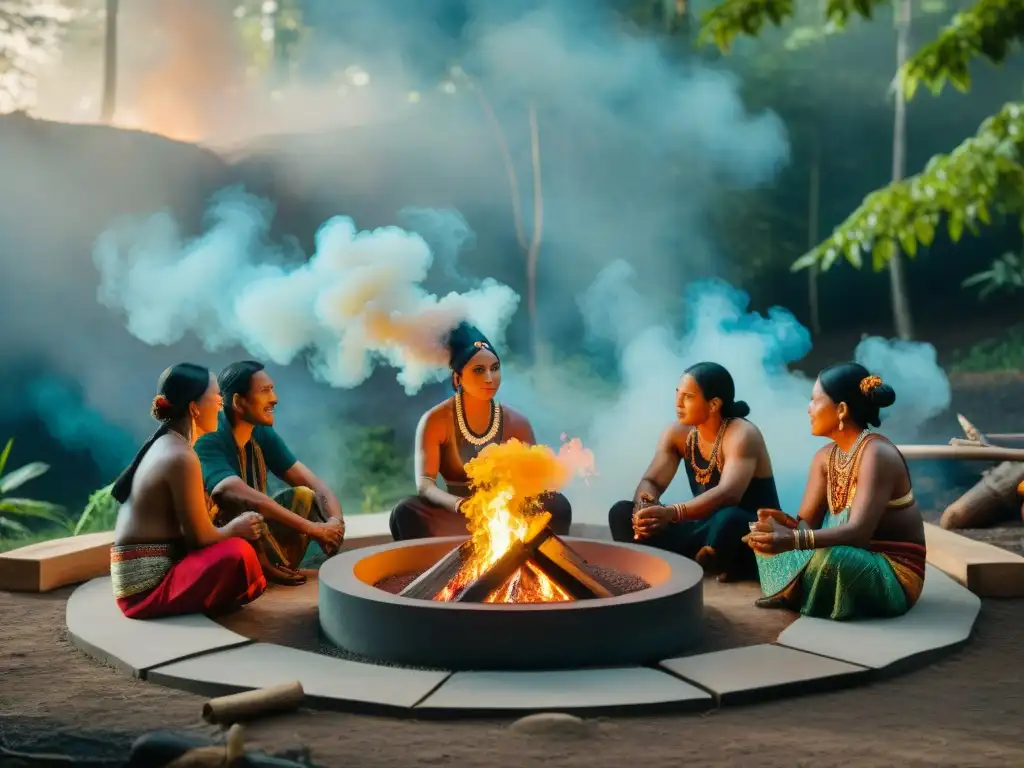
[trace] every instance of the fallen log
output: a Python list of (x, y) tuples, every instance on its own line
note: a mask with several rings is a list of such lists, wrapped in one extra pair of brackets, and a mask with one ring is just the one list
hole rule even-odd
[(210, 723), (230, 724), (268, 714), (294, 710), (300, 706), (304, 697), (304, 690), (300, 682), (296, 682), (267, 687), (211, 699), (204, 704), (202, 712), (203, 719)]
[(1024, 449), (991, 446), (981, 447), (969, 446), (961, 443), (954, 445), (898, 445), (897, 447), (906, 460), (984, 461), (989, 462), (1009, 461), (1014, 462), (1024, 462)]
[(945, 509), (940, 519), (940, 527), (949, 530), (965, 528), (985, 528), (1003, 521), (1011, 516), (1021, 506), (1017, 488), (1024, 479), (1024, 462), (1003, 462), (984, 474), (978, 482), (962, 496)]

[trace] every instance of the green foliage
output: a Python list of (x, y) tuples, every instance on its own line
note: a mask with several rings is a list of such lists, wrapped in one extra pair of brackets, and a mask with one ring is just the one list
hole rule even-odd
[(950, 370), (956, 373), (984, 373), (1013, 371), (1018, 372), (1024, 369), (1024, 328), (1017, 327), (1011, 329), (1000, 338), (991, 339), (955, 353)]
[(993, 211), (1004, 213), (1021, 213), (1024, 208), (1024, 103), (1009, 103), (997, 114), (986, 119), (975, 136), (966, 140), (951, 153), (932, 157), (923, 172), (874, 192), (834, 231), (831, 237), (793, 264), (794, 271), (805, 268), (816, 262), (827, 270), (841, 255), (855, 267), (862, 267), (864, 254), (870, 252), (875, 270), (884, 269), (899, 244), (910, 258), (917, 253), (918, 245), (930, 246), (944, 217), (950, 238), (956, 243), (966, 229), (977, 235), (980, 224), (991, 224)]
[[(702, 15), (702, 27), (697, 41), (703, 44), (712, 43), (723, 52), (729, 52), (736, 37), (743, 36), (757, 37), (768, 22), (778, 28), (795, 14), (796, 8), (795, 0), (726, 0)], [(832, 30), (844, 28), (853, 16), (870, 19), (876, 6), (884, 4), (888, 0), (828, 0), (825, 11), (825, 19)]]
[(347, 496), (358, 500), (362, 512), (377, 512), (392, 505), (411, 491), (411, 457), (399, 448), (393, 428), (384, 426), (369, 426), (352, 429), (347, 435), (346, 450), (348, 457), (345, 490)]
[(102, 531), (113, 530), (120, 505), (111, 495), (113, 484), (112, 483), (92, 493), (86, 506), (72, 528), (73, 535)]
[(46, 473), (49, 469), (49, 465), (39, 462), (30, 463), (8, 473), (3, 474), (14, 443), (13, 438), (8, 440), (0, 456), (0, 540), (6, 535), (24, 536), (31, 532), (19, 519), (33, 518), (63, 525), (66, 519), (60, 506), (27, 498), (12, 497), (8, 494), (30, 481)]
[(947, 81), (963, 93), (970, 89), (969, 65), (974, 58), (983, 57), (996, 64), (1000, 64), (1005, 60), (1008, 50), (1013, 43), (1024, 39), (1024, 2), (1020, 0), (978, 0), (973, 7), (955, 16), (934, 41), (924, 46), (902, 69), (898, 76), (902, 79), (904, 96), (911, 100), (920, 84), (924, 84), (935, 94), (940, 93)]
[[(859, 208), (824, 242), (793, 264), (794, 271), (818, 264), (825, 271), (842, 256), (857, 269), (864, 264), (864, 254), (871, 253), (871, 264), (877, 270), (884, 268), (899, 248), (913, 258), (921, 245), (929, 247), (943, 218), (952, 241), (958, 241), (966, 229), (974, 233), (992, 221), (992, 212), (1024, 214), (1024, 166), (1020, 163), (1024, 129), (1024, 103), (1009, 103), (997, 114), (986, 120), (977, 132), (949, 154), (934, 157), (922, 173), (869, 194)], [(937, 94), (948, 81), (962, 91), (969, 89), (968, 65), (974, 57), (981, 56), (996, 64), (1003, 62), (1011, 42), (1024, 38), (1024, 0), (979, 0), (971, 9), (956, 15), (935, 40), (909, 59), (897, 76), (904, 98), (911, 98), (922, 83)], [(757, 36), (768, 22), (778, 27), (795, 13), (794, 0), (727, 0), (704, 14), (700, 40), (727, 51), (739, 35)], [(884, 0), (828, 0), (824, 16), (834, 28), (842, 28), (856, 15), (867, 19)]]

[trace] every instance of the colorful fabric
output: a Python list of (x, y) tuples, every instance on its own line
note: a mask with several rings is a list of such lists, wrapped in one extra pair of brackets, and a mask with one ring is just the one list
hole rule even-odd
[(111, 580), (115, 598), (127, 598), (153, 589), (160, 584), (173, 567), (175, 562), (174, 551), (177, 547), (167, 543), (153, 543), (132, 545), (112, 546), (111, 551)]
[[(808, 616), (838, 620), (892, 617), (904, 614), (919, 600), (925, 577), (926, 548), (920, 545), (904, 542), (872, 541), (867, 548), (840, 546), (810, 550), (796, 550), (773, 555), (755, 554), (763, 593), (767, 598), (779, 600)], [(828, 512), (821, 528), (835, 527), (848, 521), (849, 509), (837, 515)]]
[[(296, 529), (272, 520), (264, 520), (262, 535), (254, 544), (268, 576), (273, 569), (283, 569), (293, 572), (297, 570), (304, 557), (309, 544), (309, 537)], [(326, 518), (313, 490), (303, 486), (287, 488), (273, 495), (273, 500), (305, 520), (317, 520), (322, 521)], [(213, 507), (213, 523), (219, 527), (227, 524), (238, 513), (230, 514)]]
[[(111, 571), (115, 599), (126, 617), (136, 619), (147, 619), (194, 613), (217, 614), (236, 609), (256, 599), (266, 590), (266, 584), (256, 552), (244, 539), (233, 537), (177, 557), (183, 548), (180, 543), (128, 545), (111, 547)], [(156, 573), (166, 567), (161, 579), (156, 580)]]
[(202, 466), (204, 484), (207, 494), (211, 494), (216, 486), (225, 479), (232, 476), (238, 476), (251, 487), (263, 493), (267, 493), (266, 474), (268, 470), (281, 479), (298, 460), (272, 427), (255, 426), (251, 438), (242, 451), (239, 450), (226, 415), (221, 413), (216, 431), (204, 435), (197, 440), (194, 447)]

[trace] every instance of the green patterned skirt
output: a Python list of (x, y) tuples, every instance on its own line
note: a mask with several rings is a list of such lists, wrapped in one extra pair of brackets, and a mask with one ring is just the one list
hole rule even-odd
[[(773, 555), (755, 554), (763, 595), (774, 603), (797, 610), (803, 615), (842, 621), (870, 618), (887, 618), (904, 614), (915, 604), (923, 588), (926, 550), (923, 546), (904, 542), (872, 541), (868, 548), (839, 546), (810, 550), (796, 550)], [(828, 514), (822, 527), (830, 528), (847, 522), (849, 510), (838, 515)]]

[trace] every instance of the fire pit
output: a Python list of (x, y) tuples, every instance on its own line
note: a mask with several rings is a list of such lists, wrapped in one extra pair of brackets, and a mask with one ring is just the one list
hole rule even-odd
[(465, 537), (414, 540), (345, 552), (325, 562), (319, 573), (319, 619), (324, 634), (339, 647), (379, 662), (454, 670), (557, 669), (651, 663), (679, 654), (699, 640), (702, 614), (702, 569), (690, 560), (650, 548), (602, 541), (556, 537), (547, 526), (546, 514), (533, 520), (528, 532), (490, 561), (473, 560), (473, 541)]

